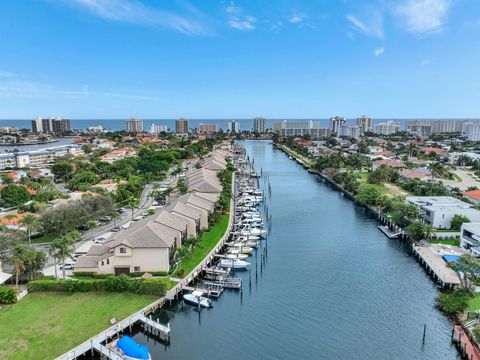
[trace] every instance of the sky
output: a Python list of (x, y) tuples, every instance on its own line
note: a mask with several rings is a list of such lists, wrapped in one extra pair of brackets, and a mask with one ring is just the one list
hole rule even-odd
[(377, 118), (447, 118), (480, 117), (480, 0), (245, 0), (241, 1), (121, 0), (17, 0), (2, 2), (0, 6), (0, 119), (29, 119), (38, 116), (61, 116), (74, 119), (125, 118), (251, 118), (259, 115), (269, 118), (326, 118), (337, 115), (355, 117), (365, 114)]

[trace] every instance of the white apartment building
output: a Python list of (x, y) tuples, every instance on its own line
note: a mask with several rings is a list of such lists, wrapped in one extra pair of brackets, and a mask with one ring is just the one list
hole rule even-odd
[(256, 132), (260, 133), (264, 133), (266, 129), (265, 122), (266, 121), (265, 118), (261, 117), (257, 117), (253, 119), (253, 131)]
[(309, 135), (313, 138), (318, 138), (327, 136), (330, 132), (329, 129), (323, 129), (319, 127), (319, 122), (309, 121), (290, 121), (285, 120), (281, 121), (273, 122), (273, 132), (279, 133), (282, 136), (298, 136)]
[(330, 129), (332, 134), (338, 134), (342, 126), (344, 126), (346, 123), (346, 118), (338, 116), (337, 116), (330, 118)]
[(143, 120), (135, 119), (133, 118), (126, 121), (126, 131), (129, 132), (143, 132)]
[(150, 127), (150, 131), (149, 132), (154, 134), (158, 134), (162, 132), (167, 132), (168, 129), (166, 125), (154, 124), (153, 122)]
[(463, 136), (465, 136), (468, 140), (473, 141), (480, 141), (480, 122), (465, 122), (463, 125), (462, 132)]
[(374, 126), (374, 131), (376, 134), (385, 135), (389, 135), (394, 134), (400, 131), (400, 124), (397, 122), (392, 121), (389, 121), (385, 122), (379, 123)]
[(229, 132), (240, 132), (240, 122), (236, 121), (230, 121), (228, 124), (228, 128)]
[(364, 115), (358, 118), (357, 119), (357, 126), (361, 128), (362, 133), (371, 131), (373, 130), (372, 123), (372, 118)]
[(472, 255), (476, 257), (480, 257), (480, 223), (464, 223), (461, 228), (460, 246), (468, 251)]
[(471, 222), (480, 222), (480, 211), (476, 209), (470, 204), (449, 196), (409, 196), (405, 198), (407, 204), (415, 205), (420, 210), (420, 218), (422, 222), (429, 224), (435, 229), (451, 229), (451, 220), (456, 215), (466, 216)]
[(10, 153), (0, 153), (0, 170), (3, 170), (7, 168), (39, 168), (53, 163), (57, 157), (68, 155), (78, 156), (84, 153), (80, 145), (66, 145), (48, 148), (40, 150), (26, 152)]

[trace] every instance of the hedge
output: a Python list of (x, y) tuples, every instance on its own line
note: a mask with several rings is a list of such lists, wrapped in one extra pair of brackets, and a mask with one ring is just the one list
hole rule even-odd
[(166, 294), (167, 286), (164, 279), (132, 279), (126, 275), (117, 276), (110, 276), (106, 279), (97, 279), (79, 280), (75, 279), (61, 280), (39, 280), (28, 282), (28, 290), (31, 292), (37, 292), (41, 291), (50, 292), (66, 292), (70, 293), (79, 292), (102, 291), (117, 292), (129, 292), (139, 294), (162, 296)]
[[(84, 277), (87, 278), (102, 279), (106, 279), (115, 275), (111, 274), (100, 274), (93, 272), (73, 272), (73, 276), (80, 278)], [(133, 278), (137, 278), (142, 276), (146, 273), (150, 274), (154, 276), (167, 276), (169, 272), (153, 271), (151, 272), (132, 272), (126, 275)]]
[(4, 286), (0, 286), (0, 304), (12, 304), (16, 302), (17, 300), (17, 293), (16, 289), (9, 287)]

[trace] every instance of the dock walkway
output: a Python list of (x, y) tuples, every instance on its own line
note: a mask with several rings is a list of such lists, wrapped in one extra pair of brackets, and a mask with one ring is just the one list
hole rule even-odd
[(455, 271), (450, 268), (442, 257), (442, 253), (436, 250), (439, 250), (434, 245), (430, 246), (421, 246), (413, 245), (413, 249), (414, 255), (418, 257), (422, 265), (426, 268), (428, 272), (432, 274), (435, 279), (444, 287), (450, 287), (455, 286), (461, 284)]

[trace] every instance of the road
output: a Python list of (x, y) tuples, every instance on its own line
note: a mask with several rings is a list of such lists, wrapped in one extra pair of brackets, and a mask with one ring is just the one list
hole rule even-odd
[[(127, 209), (118, 219), (109, 222), (94, 229), (82, 232), (83, 239), (75, 244), (76, 251), (81, 247), (89, 243), (93, 244), (92, 240), (99, 236), (112, 231), (114, 226), (121, 226), (132, 221), (132, 218), (139, 216), (147, 210), (153, 205), (153, 199), (150, 195), (154, 189), (154, 184), (147, 184), (144, 189), (140, 198), (138, 208), (134, 209), (133, 216), (130, 209)], [(178, 179), (178, 175), (171, 175), (171, 171), (170, 169), (166, 179), (157, 183), (160, 188), (172, 186)], [(42, 272), (46, 275), (54, 275), (55, 271), (54, 266), (54, 259), (50, 256), (49, 256), (45, 267)], [(48, 253), (49, 249), (49, 244), (34, 244), (33, 246), (38, 250), (44, 251)], [(72, 271), (66, 271), (66, 275), (72, 275)], [(59, 270), (58, 274), (61, 274), (61, 270)]]

